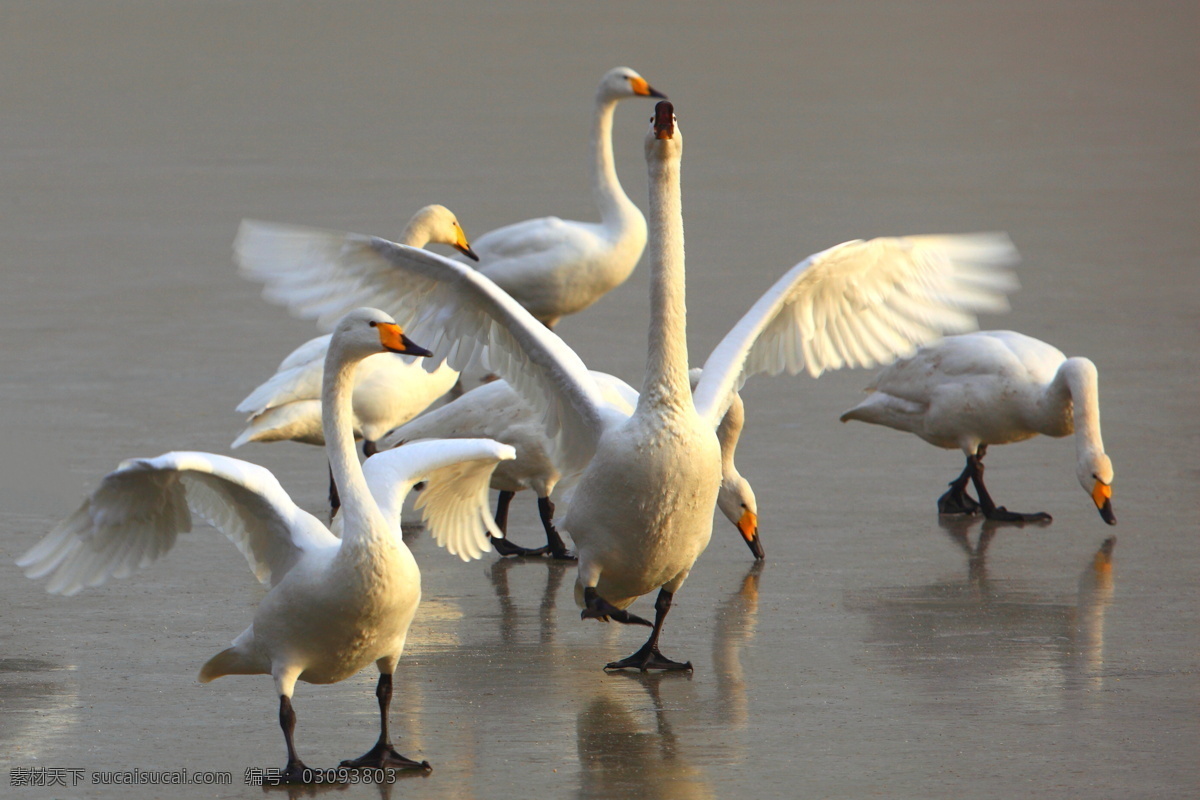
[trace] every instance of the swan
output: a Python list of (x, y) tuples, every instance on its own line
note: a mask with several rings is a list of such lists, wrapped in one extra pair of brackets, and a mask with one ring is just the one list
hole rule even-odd
[[(249, 414), (247, 425), (230, 446), (235, 449), (251, 442), (294, 441), (321, 446), (325, 445), (321, 415), (321, 397), (324, 362), (331, 338), (329, 334), (309, 340), (286, 357), (272, 377), (251, 392), (237, 407), (238, 412)], [(410, 420), (449, 391), (458, 379), (458, 372), (443, 363), (432, 372), (427, 372), (416, 358), (392, 353), (380, 353), (364, 359), (355, 372), (352, 392), (353, 430), (356, 438), (361, 438), (364, 456), (377, 452), (377, 441), (388, 431)]]
[[(500, 555), (537, 556), (549, 554), (552, 558), (573, 560), (553, 522), (554, 506), (550, 498), (561, 476), (551, 456), (552, 447), (534, 410), (502, 379), (474, 388), (447, 404), (419, 416), (380, 438), (379, 447), (385, 449), (426, 438), (484, 437), (514, 446), (517, 457), (498, 466), (492, 477), (492, 488), (499, 491), (494, 521), (505, 537), (492, 542)], [(734, 525), (757, 560), (766, 557), (758, 533), (756, 497), (749, 482), (738, 471), (733, 457), (744, 422), (744, 405), (737, 394), (717, 431), (722, 453), (722, 478), (717, 501), (718, 508)], [(532, 488), (537, 496), (539, 515), (548, 540), (545, 547), (535, 549), (520, 547), (507, 540), (507, 511), (516, 492)], [(630, 415), (637, 404), (638, 392), (616, 376), (593, 370), (589, 372), (609, 402)], [(690, 380), (693, 386), (699, 381), (700, 368), (691, 370)]]
[(590, 167), (592, 194), (601, 217), (600, 223), (574, 221), (551, 217), (536, 218), (495, 229), (479, 237), (474, 243), (479, 263), (478, 268), (550, 328), (562, 317), (583, 310), (630, 277), (646, 245), (647, 231), (644, 216), (622, 190), (615, 167), (612, 144), (612, 126), (616, 104), (628, 97), (664, 97), (633, 69), (618, 67), (605, 72), (595, 96), (591, 146), (593, 152)]
[[(1032, 337), (1011, 331), (979, 331), (945, 338), (882, 370), (868, 386), (869, 397), (840, 416), (842, 421), (858, 420), (909, 432), (940, 448), (963, 450), (967, 466), (937, 503), (941, 514), (982, 512), (988, 519), (1019, 522), (1052, 520), (1048, 513), (1016, 513), (995, 505), (983, 482), (983, 460), (988, 446), (1023, 441), (1040, 434), (1058, 438), (1075, 433), (1077, 478), (1107, 524), (1116, 524), (1111, 502), (1114, 471), (1101, 439), (1097, 367), (1086, 357), (1067, 358), (1059, 349)], [(979, 496), (978, 503), (965, 492), (968, 481), (973, 483)]]
[[(716, 431), (743, 379), (756, 373), (805, 370), (814, 377), (831, 368), (877, 365), (945, 333), (973, 329), (977, 312), (1006, 310), (1005, 295), (1014, 289), (1015, 249), (1003, 234), (895, 237), (851, 241), (812, 255), (782, 275), (709, 354), (694, 393), (689, 386), (679, 168), (683, 141), (669, 102), (660, 101), (645, 142), (650, 188), (651, 317), (646, 375), (632, 414), (613, 409), (577, 354), (483, 274), (432, 253), (366, 236), (244, 221), (235, 240), (235, 257), (243, 277), (265, 284), (263, 296), (301, 316), (327, 320), (355, 300), (370, 297), (415, 331), (427, 331), (430, 350), (459, 370), (483, 362), (495, 369), (541, 416), (557, 468), (574, 487), (562, 525), (578, 546), (577, 600), (585, 606), (581, 616), (650, 626), (653, 632), (634, 656), (608, 664), (607, 668), (690, 669), (690, 663), (665, 659), (657, 646), (663, 622), (694, 561), (708, 544), (721, 475), (721, 453)], [(637, 597), (658, 589), (654, 624), (625, 610)], [(285, 257), (299, 249), (304, 260)]]
[[(282, 360), (274, 375), (250, 393), (237, 407), (238, 412), (250, 415), (246, 427), (230, 446), (235, 449), (249, 442), (295, 441), (318, 445), (324, 445), (320, 400), (321, 383), (330, 336), (326, 335), (307, 340)], [(451, 388), (457, 380), (457, 373), (447, 368), (429, 373), (419, 367), (413, 358), (390, 353), (379, 353), (362, 360), (354, 377), (353, 403), (355, 436), (363, 438), (364, 455), (370, 456), (375, 450), (374, 443), (382, 434), (413, 417)], [(431, 242), (448, 244), (470, 258), (478, 259), (455, 215), (444, 206), (434, 204), (423, 207), (409, 220), (399, 241), (409, 246), (422, 247)]]
[(514, 456), (513, 448), (486, 440), (430, 441), (380, 454), (359, 465), (351, 432), (350, 391), (354, 364), (373, 353), (384, 351), (422, 353), (386, 313), (366, 307), (349, 313), (336, 327), (328, 352), (323, 397), (326, 448), (344, 504), (332, 531), (294, 504), (267, 469), (229, 457), (197, 452), (171, 452), (156, 458), (127, 460), (106, 477), (79, 510), (16, 561), (30, 578), (49, 577), (47, 591), (68, 595), (145, 567), (171, 549), (179, 533), (189, 532), (195, 514), (223, 531), (245, 556), (257, 578), (270, 587), (245, 631), (200, 669), (202, 683), (230, 674), (270, 674), (274, 681), (288, 758), (283, 775), (288, 782), (304, 782), (307, 768), (296, 753), (293, 738), (296, 717), (291, 701), (296, 680), (328, 684), (344, 680), (374, 662), (380, 673), (376, 692), (382, 717), (378, 743), (362, 757), (341, 763), (346, 767), (430, 768), (395, 752), (387, 727), (394, 671), (420, 598), (420, 572), (399, 531), (400, 506), (415, 481), (428, 481), (420, 501), (433, 536), (466, 561), (490, 549), (484, 531), (492, 528), (486, 492), (494, 464)]

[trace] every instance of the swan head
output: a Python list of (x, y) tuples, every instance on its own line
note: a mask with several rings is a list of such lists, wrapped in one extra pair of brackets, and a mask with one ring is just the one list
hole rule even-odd
[(677, 119), (673, 111), (673, 104), (667, 100), (662, 100), (657, 103), (645, 141), (645, 146), (647, 159), (659, 158), (664, 159), (678, 159), (682, 152), (682, 136)]
[(362, 358), (383, 352), (389, 352), (417, 356), (430, 357), (433, 353), (409, 340), (402, 329), (390, 315), (378, 309), (363, 307), (350, 312), (341, 318), (333, 332), (327, 357), (332, 358), (336, 352), (343, 358)]
[(632, 69), (625, 67), (617, 67), (607, 72), (602, 79), (598, 91), (599, 96), (608, 100), (616, 100), (629, 97), (646, 97), (665, 98), (666, 95), (652, 88), (642, 76)]
[(1111, 460), (1104, 452), (1096, 450), (1086, 450), (1077, 464), (1077, 476), (1082, 487), (1089, 493), (1103, 520), (1110, 525), (1116, 525), (1116, 520), (1111, 503), (1114, 472)]
[(479, 261), (478, 255), (473, 251), (462, 227), (453, 213), (445, 206), (433, 204), (420, 209), (409, 222), (408, 230), (419, 233), (426, 241), (449, 245), (474, 261)]
[(764, 550), (758, 534), (758, 523), (757, 502), (752, 488), (745, 478), (735, 472), (734, 476), (724, 476), (718, 493), (717, 506), (737, 529), (756, 559), (760, 560), (765, 558)]

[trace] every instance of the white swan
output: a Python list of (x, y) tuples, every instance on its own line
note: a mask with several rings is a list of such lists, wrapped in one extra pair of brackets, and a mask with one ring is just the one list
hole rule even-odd
[[(494, 522), (505, 536), (492, 542), (500, 555), (525, 556), (549, 555), (558, 559), (573, 559), (554, 524), (554, 506), (550, 498), (561, 476), (551, 455), (552, 449), (538, 414), (502, 379), (481, 386), (396, 428), (378, 441), (382, 450), (408, 442), (430, 438), (484, 437), (514, 446), (517, 458), (499, 465), (493, 474), (491, 486), (499, 492)], [(756, 498), (749, 482), (738, 471), (733, 458), (744, 422), (744, 405), (737, 395), (717, 430), (722, 452), (722, 479), (716, 505), (739, 532), (756, 559), (765, 558), (758, 532)], [(537, 496), (539, 514), (547, 539), (547, 546), (536, 549), (521, 547), (507, 540), (508, 509), (516, 492), (532, 488)], [(628, 416), (637, 405), (638, 392), (615, 376), (594, 370), (589, 372), (607, 401)], [(691, 369), (691, 384), (698, 382), (701, 369)]]
[[(563, 526), (579, 546), (577, 593), (586, 606), (582, 615), (650, 624), (624, 610), (638, 596), (660, 588), (651, 638), (636, 654), (609, 667), (691, 668), (658, 654), (657, 639), (674, 594), (708, 541), (721, 473), (720, 447), (715, 432), (743, 378), (751, 374), (875, 365), (945, 332), (973, 328), (976, 312), (1006, 309), (1005, 294), (1016, 286), (1008, 267), (1016, 260), (1010, 241), (1001, 235), (901, 237), (849, 242), (814, 255), (787, 271), (732, 329), (709, 356), (694, 394), (689, 387), (685, 331), (684, 274), (679, 175), (681, 140), (669, 103), (661, 101), (645, 144), (650, 183), (652, 296), (648, 368), (634, 413), (615, 413), (575, 352), (482, 274), (431, 253), (359, 235), (243, 222), (234, 251), (244, 276), (265, 283), (264, 296), (299, 315), (328, 319), (354, 299), (370, 296), (416, 330), (428, 331), (431, 350), (459, 369), (485, 358), (542, 415), (559, 471), (576, 485)], [(302, 261), (278, 256), (299, 250), (307, 255)]]
[[(1051, 521), (1047, 513), (1021, 514), (996, 506), (983, 484), (983, 461), (988, 445), (1023, 441), (1039, 434), (1057, 437), (1075, 434), (1078, 479), (1108, 525), (1116, 522), (1111, 506), (1113, 467), (1101, 439), (1097, 368), (1088, 358), (1067, 358), (1060, 350), (1040, 340), (1012, 331), (983, 331), (954, 336), (921, 348), (915, 355), (882, 369), (867, 388), (871, 395), (841, 416), (841, 421), (858, 420), (913, 433), (931, 444), (947, 449), (960, 448), (966, 456), (967, 466), (937, 503), (941, 513), (972, 513), (981, 509), (987, 518), (1005, 521)], [(972, 481), (979, 495), (978, 503), (965, 492), (968, 481)]]
[[(322, 379), (330, 335), (323, 335), (304, 343), (284, 359), (273, 376), (254, 390), (238, 405), (237, 410), (250, 415), (246, 427), (232, 443), (234, 449), (250, 442), (294, 441), (324, 446), (321, 411)], [(432, 372), (425, 371), (419, 359), (392, 353), (380, 353), (364, 359), (354, 373), (352, 394), (353, 428), (355, 438), (362, 438), (364, 455), (369, 456), (377, 451), (376, 443), (386, 432), (410, 420), (450, 390), (458, 379), (458, 372), (443, 363)]]
[[(237, 411), (250, 415), (247, 426), (231, 445), (234, 449), (249, 442), (295, 441), (318, 445), (324, 445), (320, 400), (322, 375), (330, 336), (326, 335), (305, 342), (282, 360), (274, 375), (250, 393), (237, 407)], [(354, 433), (364, 441), (364, 453), (369, 456), (374, 452), (374, 442), (384, 433), (410, 419), (451, 388), (457, 380), (457, 373), (445, 367), (430, 375), (411, 358), (388, 353), (381, 353), (362, 360), (355, 375), (353, 395)], [(412, 247), (423, 247), (430, 243), (448, 244), (468, 257), (478, 260), (454, 214), (444, 206), (433, 204), (424, 207), (414, 214), (401, 234), (400, 242)]]
[(601, 223), (579, 222), (550, 217), (532, 219), (495, 229), (479, 237), (474, 243), (480, 270), (550, 328), (562, 317), (583, 310), (630, 277), (645, 247), (647, 234), (644, 216), (622, 190), (615, 167), (612, 144), (613, 113), (619, 100), (631, 97), (664, 97), (631, 68), (617, 67), (604, 74), (595, 96), (590, 173), (593, 196), (601, 217)]
[(487, 487), (494, 464), (515, 455), (510, 447), (485, 440), (427, 442), (377, 455), (360, 468), (351, 434), (350, 381), (356, 362), (377, 351), (420, 352), (386, 313), (361, 308), (346, 316), (335, 329), (326, 364), (324, 400), (326, 449), (344, 502), (333, 533), (291, 501), (269, 470), (237, 459), (204, 453), (182, 452), (126, 461), (106, 477), (78, 511), (17, 561), (31, 579), (49, 576), (48, 591), (68, 595), (145, 567), (171, 549), (178, 534), (191, 530), (193, 514), (221, 529), (243, 553), (259, 580), (271, 586), (255, 613), (252, 625), (201, 668), (201, 682), (232, 674), (272, 674), (289, 758), (284, 779), (302, 782), (306, 768), (297, 755), (293, 741), (295, 715), (290, 702), (296, 680), (327, 684), (342, 681), (374, 662), (380, 671), (377, 693), (382, 717), (379, 742), (365, 755), (342, 766), (429, 768), (395, 753), (386, 728), (392, 676), (420, 597), (420, 572), (399, 531), (400, 504), (415, 481), (428, 481), (420, 501), (434, 537), (465, 560), (490, 549), (484, 531), (493, 526), (487, 509)]

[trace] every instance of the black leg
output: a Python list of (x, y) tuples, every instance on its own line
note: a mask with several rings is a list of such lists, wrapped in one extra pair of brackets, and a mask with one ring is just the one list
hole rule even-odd
[(606, 670), (633, 668), (643, 671), (652, 670), (692, 670), (691, 662), (677, 662), (664, 657), (659, 650), (658, 642), (664, 620), (672, 605), (673, 593), (661, 589), (655, 604), (656, 616), (651, 635), (645, 644), (634, 654), (622, 660), (610, 663), (605, 666)]
[(281, 776), (281, 781), (288, 784), (306, 783), (305, 774), (309, 769), (299, 758), (296, 752), (293, 735), (296, 723), (296, 716), (288, 696), (280, 694), (279, 718), (280, 726), (284, 733), (288, 759), (287, 764)]
[(576, 561), (577, 557), (567, 549), (561, 537), (554, 524), (554, 506), (549, 497), (538, 497), (539, 514), (547, 537), (547, 546), (550, 557), (557, 560)]
[[(492, 543), (499, 555), (523, 557), (528, 556), (540, 556), (546, 552), (548, 548), (541, 548), (533, 549), (522, 547), (511, 542), (506, 535), (502, 538), (490, 537)], [(495, 520), (498, 528), (506, 534), (509, 506), (515, 493), (510, 491), (499, 491)]]
[(939, 514), (947, 515), (973, 515), (979, 512), (980, 504), (965, 492), (973, 473), (971, 459), (968, 458), (964, 469), (960, 475), (949, 484), (949, 490), (940, 497), (937, 502)]
[(979, 498), (979, 503), (986, 519), (994, 521), (1023, 523), (1028, 522), (1052, 522), (1052, 516), (1045, 512), (1029, 513), (1010, 512), (1004, 507), (995, 505), (983, 482), (984, 467), (981, 459), (986, 453), (986, 445), (981, 445), (976, 455), (968, 459), (968, 465), (972, 470), (971, 478)]
[(380, 736), (374, 747), (362, 756), (356, 759), (341, 761), (340, 768), (382, 768), (408, 770), (422, 770), (428, 773), (432, 769), (427, 761), (416, 762), (398, 753), (392, 745), (388, 730), (388, 716), (392, 694), (392, 675), (388, 673), (381, 673), (377, 685), (376, 693), (380, 711)]
[(505, 534), (507, 533), (508, 514), (510, 505), (515, 493), (510, 491), (502, 491), (498, 493), (497, 505), (495, 515), (495, 522), (500, 531)]
[(624, 624), (637, 624), (654, 628), (653, 624), (641, 617), (616, 607), (600, 596), (594, 587), (586, 587), (584, 591), (585, 607), (581, 613), (581, 619), (595, 618), (606, 622), (611, 619)]

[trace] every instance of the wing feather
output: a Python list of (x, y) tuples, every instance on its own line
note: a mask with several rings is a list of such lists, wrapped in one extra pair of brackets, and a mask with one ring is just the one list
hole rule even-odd
[(307, 550), (337, 545), (338, 540), (314, 517), (296, 506), (267, 469), (237, 459), (197, 452), (173, 452), (151, 459), (130, 459), (106, 476), (77, 511), (16, 561), (30, 579), (50, 576), (46, 591), (71, 596), (86, 587), (99, 585), (111, 577), (124, 578), (156, 561), (173, 547), (179, 533), (191, 532), (194, 514), (223, 532), (239, 548), (259, 580), (274, 586)]
[(365, 462), (364, 471), (373, 496), (388, 523), (398, 528), (402, 503), (415, 482), (425, 481), (426, 485), (415, 506), (422, 511), (426, 526), (439, 545), (466, 561), (479, 558), (491, 548), (487, 534), (503, 536), (495, 525), (489, 508), (488, 489), (492, 473), (499, 461), (515, 459), (515, 448), (487, 439), (435, 439), (409, 443), (374, 455)]
[(733, 394), (748, 376), (762, 372), (773, 374), (805, 370), (815, 378), (825, 371), (847, 367), (871, 367), (914, 352), (916, 348), (940, 336), (975, 329), (977, 314), (1002, 312), (1008, 309), (1006, 296), (1018, 287), (1011, 268), (1019, 260), (1009, 237), (1000, 232), (959, 235), (892, 237), (847, 242), (816, 254), (792, 268), (753, 305), (708, 357), (695, 395), (697, 411), (716, 425), (724, 414)]
[(287, 307), (293, 314), (315, 319), (326, 328), (348, 311), (365, 303), (389, 311), (414, 340), (435, 354), (424, 363), (431, 372), (444, 360), (459, 372), (480, 365), (499, 373), (538, 411), (564, 471), (578, 470), (591, 458), (602, 427), (600, 411), (602, 396), (577, 354), (482, 273), (431, 252), (361, 235), (243, 220), (235, 244), (235, 259), (245, 277), (265, 284), (264, 298)]

